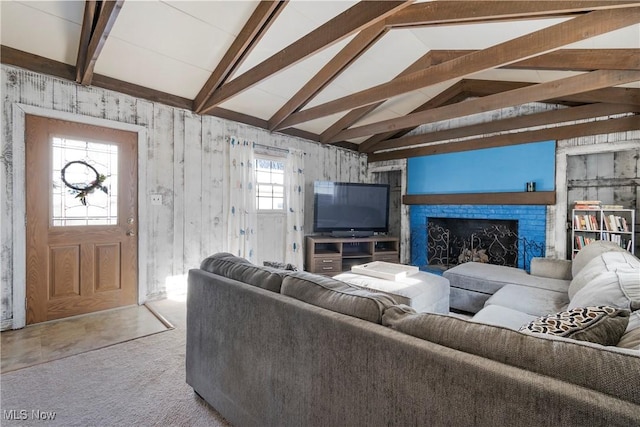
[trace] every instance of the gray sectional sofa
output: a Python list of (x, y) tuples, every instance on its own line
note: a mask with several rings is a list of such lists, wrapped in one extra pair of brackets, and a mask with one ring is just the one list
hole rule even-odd
[[(290, 272), (257, 266), (229, 254), (217, 254), (204, 260), (200, 268), (188, 272), (186, 379), (196, 393), (236, 426), (533, 426), (556, 425), (623, 426), (640, 425), (640, 349), (623, 348), (521, 331), (448, 315), (420, 313), (385, 296), (325, 277), (303, 272)], [(629, 310), (614, 310), (615, 325), (628, 324)]]

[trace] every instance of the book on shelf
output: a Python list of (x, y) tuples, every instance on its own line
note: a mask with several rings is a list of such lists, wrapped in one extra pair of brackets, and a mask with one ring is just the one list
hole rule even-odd
[(595, 215), (575, 215), (574, 220), (574, 228), (578, 230), (585, 231), (599, 231), (599, 224), (597, 219)]
[(606, 204), (601, 206), (601, 209), (606, 210), (619, 210), (624, 209), (624, 206), (622, 205), (610, 204)]
[(601, 201), (595, 200), (578, 200), (574, 202), (574, 209), (581, 210), (586, 210), (601, 209)]
[(598, 239), (592, 238), (590, 238), (582, 236), (575, 236), (576, 248), (579, 250), (586, 246), (587, 245), (597, 240)]
[(622, 217), (620, 217), (620, 221), (622, 225), (622, 231), (627, 232), (629, 232), (628, 222), (627, 224), (626, 218)]

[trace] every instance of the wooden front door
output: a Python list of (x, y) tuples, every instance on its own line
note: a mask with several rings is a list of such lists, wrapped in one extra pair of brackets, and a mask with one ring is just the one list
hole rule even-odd
[(27, 115), (26, 120), (26, 251), (27, 325), (137, 303), (137, 137), (135, 133)]

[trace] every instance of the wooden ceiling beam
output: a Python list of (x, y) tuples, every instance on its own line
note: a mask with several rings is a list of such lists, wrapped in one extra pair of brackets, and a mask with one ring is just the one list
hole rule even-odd
[(251, 16), (237, 36), (200, 91), (194, 100), (193, 110), (198, 113), (201, 113), (203, 107), (215, 90), (227, 81), (227, 80), (242, 63), (262, 38), (268, 29), (285, 7), (288, 1), (271, 1), (263, 0), (258, 5)]
[[(116, 1), (104, 0), (99, 7), (100, 2), (93, 6), (94, 12), (88, 11), (86, 9), (92, 7), (88, 3), (85, 10), (78, 58), (83, 60), (76, 64), (77, 72), (77, 81), (83, 85), (90, 85), (92, 81), (94, 68), (99, 56), (121, 10), (124, 0), (114, 0)], [(89, 41), (85, 50), (84, 45), (87, 31), (85, 27), (91, 27)], [(93, 25), (96, 15), (95, 26)]]
[(83, 73), (82, 64), (86, 63), (87, 54), (92, 32), (94, 28), (95, 18), (97, 11), (97, 4), (96, 0), (86, 0), (84, 9), (83, 20), (81, 31), (76, 62), (76, 82), (80, 83), (82, 81)]
[(561, 48), (562, 46), (632, 25), (640, 21), (640, 7), (622, 9), (598, 10), (502, 43), (477, 52), (466, 55), (355, 93), (293, 114), (283, 122), (281, 128), (287, 127), (344, 111), (367, 105), (449, 80), (466, 76), (473, 73), (506, 65)]
[[(464, 88), (464, 80), (461, 80), (443, 91), (428, 101), (413, 110), (412, 113), (457, 103), (462, 101), (468, 97)], [(386, 132), (374, 135), (358, 145), (358, 150), (361, 152), (368, 152), (376, 143), (392, 138), (399, 138), (411, 130), (406, 130)]]
[(329, 47), (343, 39), (362, 30), (378, 23), (394, 13), (411, 4), (413, 1), (361, 1), (349, 9), (327, 22), (251, 69), (218, 88), (202, 110), (204, 112), (251, 87), (263, 80), (295, 64), (310, 55)]
[(577, 93), (640, 81), (640, 71), (599, 70), (558, 80), (533, 85), (465, 101), (455, 104), (406, 115), (402, 117), (382, 121), (346, 130), (339, 134), (334, 138), (347, 140), (368, 135), (413, 127), (420, 125), (499, 109), (527, 103), (562, 97)]
[[(636, 70), (640, 69), (640, 49), (562, 49), (508, 65), (502, 68), (589, 71), (597, 69), (625, 69)], [(562, 99), (549, 100), (561, 104), (584, 103), (638, 104), (640, 100), (640, 89), (622, 88), (607, 88), (580, 94), (571, 95)], [(530, 85), (534, 83), (464, 79), (459, 82), (460, 85), (456, 103), (468, 97), (484, 96)], [(393, 138), (397, 138), (413, 130), (409, 128), (398, 132), (391, 132), (374, 135), (359, 145), (359, 151), (367, 153), (375, 143)], [(430, 50), (432, 66), (472, 52), (468, 50)], [(410, 112), (417, 112), (436, 107), (444, 104), (433, 105), (431, 100)], [(322, 141), (328, 141), (323, 132), (321, 136)], [(332, 136), (338, 135), (334, 132)], [(437, 100), (439, 96), (432, 100)]]
[(640, 49), (562, 49), (557, 51), (548, 53), (513, 63), (501, 68), (510, 69), (556, 70), (565, 71), (591, 71), (600, 69), (635, 70), (640, 70)]
[(479, 22), (498, 20), (552, 16), (589, 12), (595, 10), (640, 6), (640, 2), (634, 1), (500, 1), (440, 1), (415, 4), (395, 14), (386, 20), (386, 24), (394, 28), (423, 26), (437, 24), (447, 24)]
[[(15, 49), (4, 45), (0, 45), (0, 63), (6, 64), (71, 81), (75, 79), (75, 68), (71, 65), (60, 62)], [(189, 110), (193, 104), (193, 100), (163, 92), (98, 74), (94, 74), (92, 85), (103, 89), (110, 90), (134, 97), (182, 109)], [(222, 108), (216, 107), (208, 112), (207, 115), (218, 117), (265, 129), (267, 125), (267, 121), (255, 117)], [(321, 136), (298, 129), (292, 128), (283, 131), (280, 133), (313, 141), (319, 142)], [(357, 145), (342, 141), (339, 146), (352, 150), (357, 152)]]
[(344, 70), (358, 58), (388, 31), (388, 28), (381, 22), (363, 30), (352, 40), (330, 61), (312, 78), (283, 106), (269, 119), (269, 129), (273, 130), (289, 115), (303, 107), (328, 84), (332, 81)]
[(382, 152), (368, 155), (368, 163), (431, 155), (498, 147), (514, 145), (549, 140), (559, 140), (635, 130), (640, 129), (640, 116), (634, 115), (620, 118), (605, 120), (596, 120), (591, 122), (508, 134), (475, 139), (458, 142), (452, 142), (407, 149)]
[[(545, 100), (545, 102), (571, 106), (596, 103), (613, 104), (640, 105), (640, 89), (621, 87), (612, 87), (570, 95), (555, 99)], [(464, 79), (458, 83), (460, 89), (460, 93), (447, 102), (440, 105), (447, 105), (465, 100), (470, 97), (484, 96), (533, 85), (533, 83), (477, 80)], [(372, 147), (378, 142), (384, 141), (394, 138), (399, 138), (416, 128), (412, 127), (396, 132), (389, 132), (375, 135), (358, 145), (359, 152), (370, 152)], [(436, 97), (411, 112), (418, 112), (437, 107), (439, 105), (430, 105), (431, 101), (436, 100)]]
[[(610, 87), (562, 97), (562, 101), (566, 102), (587, 103), (599, 103), (624, 104), (629, 104), (640, 105), (640, 89), (624, 87)], [(559, 101), (553, 99), (549, 101)]]
[[(501, 69), (521, 69), (567, 71), (591, 71), (599, 69), (640, 70), (640, 49), (561, 49), (506, 65)], [(433, 66), (477, 51), (476, 50), (432, 50)]]
[[(383, 101), (377, 103), (359, 108), (349, 112), (328, 128), (321, 134), (321, 142), (327, 142), (337, 134), (351, 126), (383, 104), (385, 102)], [(413, 62), (413, 63), (399, 74), (397, 77), (431, 66), (431, 53), (429, 52)]]
[(488, 122), (416, 135), (393, 139), (389, 139), (379, 143), (370, 148), (368, 152), (409, 147), (423, 144), (446, 141), (459, 138), (465, 138), (484, 135), (499, 132), (503, 132), (574, 121), (627, 113), (640, 113), (640, 106), (636, 105), (612, 104), (604, 104), (600, 103), (573, 107), (539, 113), (524, 115), (501, 120), (493, 120)]

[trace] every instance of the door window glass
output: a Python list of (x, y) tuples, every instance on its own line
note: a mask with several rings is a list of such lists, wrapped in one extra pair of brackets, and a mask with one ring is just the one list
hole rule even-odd
[(118, 223), (117, 211), (118, 181), (118, 148), (116, 144), (101, 143), (54, 137), (52, 141), (52, 180), (53, 184), (52, 205), (52, 226), (63, 226), (113, 225)]

